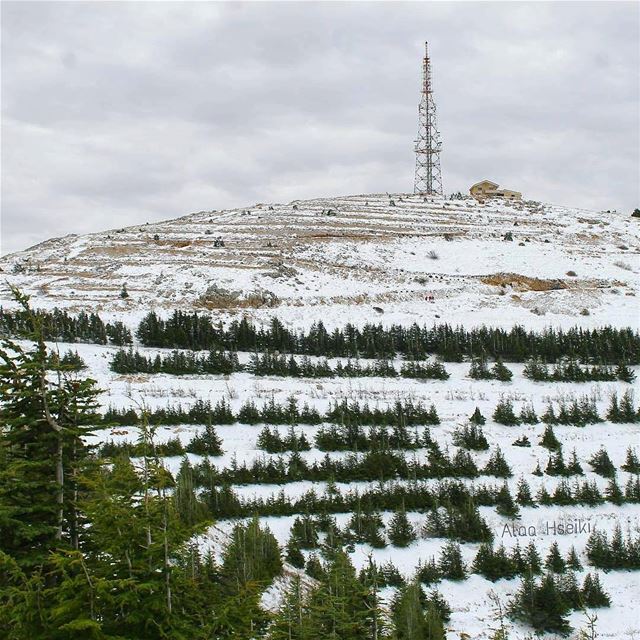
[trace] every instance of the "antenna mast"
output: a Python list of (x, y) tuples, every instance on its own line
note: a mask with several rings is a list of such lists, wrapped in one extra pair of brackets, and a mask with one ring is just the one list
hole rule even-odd
[(440, 162), (441, 142), (436, 119), (436, 107), (433, 97), (433, 91), (431, 75), (431, 67), (427, 42), (425, 42), (425, 55), (423, 61), (423, 75), (421, 95), (421, 100), (419, 105), (418, 132), (415, 142), (416, 164), (415, 168), (414, 189), (415, 194), (443, 196)]

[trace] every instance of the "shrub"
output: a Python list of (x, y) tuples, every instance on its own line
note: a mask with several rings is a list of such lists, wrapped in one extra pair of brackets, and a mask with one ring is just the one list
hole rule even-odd
[(531, 443), (529, 439), (525, 434), (517, 439), (512, 443), (512, 446), (525, 447), (531, 447)]
[(496, 408), (493, 415), (493, 419), (498, 423), (509, 426), (514, 426), (520, 424), (520, 419), (515, 415), (512, 401), (508, 399), (501, 399)]
[(491, 371), (493, 378), (500, 381), (504, 382), (508, 382), (512, 380), (513, 375), (511, 371), (505, 366), (500, 358), (498, 358)]
[(539, 444), (546, 448), (550, 451), (556, 451), (560, 450), (561, 446), (560, 442), (555, 435), (554, 431), (550, 424), (546, 424), (544, 432)]
[(394, 546), (401, 547), (405, 547), (407, 546), (416, 539), (416, 533), (414, 528), (408, 519), (403, 505), (399, 510), (396, 511), (389, 524), (388, 531), (389, 539)]
[(466, 567), (462, 557), (460, 545), (453, 541), (448, 541), (445, 545), (442, 551), (439, 563), (440, 572), (443, 578), (453, 580), (464, 580), (466, 577)]
[(492, 454), (483, 471), (485, 474), (506, 478), (512, 476), (512, 472), (500, 448), (498, 446)]
[(588, 461), (592, 467), (594, 472), (604, 477), (612, 478), (616, 475), (616, 470), (606, 450), (602, 446)]

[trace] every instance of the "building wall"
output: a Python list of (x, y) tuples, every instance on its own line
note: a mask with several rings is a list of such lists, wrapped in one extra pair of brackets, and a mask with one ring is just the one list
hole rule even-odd
[(503, 198), (509, 200), (522, 200), (522, 194), (516, 191), (505, 189), (499, 189), (491, 183), (486, 181), (473, 185), (470, 189), (470, 194), (475, 198), (481, 201), (490, 198)]
[(494, 186), (491, 182), (486, 181), (472, 186), (470, 190), (471, 195), (476, 198), (480, 197), (483, 198), (490, 194), (494, 193), (498, 185)]
[(505, 189), (501, 189), (496, 191), (496, 197), (502, 197), (506, 199), (513, 200), (521, 200), (523, 195), (519, 192), (514, 191)]

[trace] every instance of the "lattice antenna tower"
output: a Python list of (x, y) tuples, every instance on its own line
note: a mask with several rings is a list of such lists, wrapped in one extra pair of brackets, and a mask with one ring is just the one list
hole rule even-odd
[(436, 118), (436, 107), (433, 96), (433, 90), (431, 72), (431, 63), (428, 50), (428, 43), (425, 41), (425, 55), (423, 61), (421, 100), (419, 105), (418, 132), (415, 142), (416, 164), (415, 168), (414, 189), (415, 194), (439, 196), (443, 195), (440, 161), (440, 154), (442, 146)]

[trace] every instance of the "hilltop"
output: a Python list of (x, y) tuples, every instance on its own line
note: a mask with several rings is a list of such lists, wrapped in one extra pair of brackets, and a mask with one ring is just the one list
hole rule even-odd
[[(180, 527), (203, 554), (210, 550), (223, 568), (225, 549), (238, 525), (256, 514), (274, 556), (283, 555), (291, 564), (276, 568), (260, 586), (260, 606), (274, 613), (286, 599), (296, 576), (312, 591), (324, 575), (312, 569), (322, 547), (342, 540), (356, 571), (379, 567), (381, 613), (387, 616), (399, 585), (419, 573), (426, 594), (436, 589), (451, 610), (445, 624), (449, 638), (487, 639), (497, 594), (504, 607), (515, 598), (529, 569), (516, 559), (531, 545), (544, 562), (554, 553), (579, 561), (554, 577), (554, 589), (569, 594), (596, 574), (612, 606), (597, 608), (598, 632), (616, 640), (640, 634), (640, 619), (627, 613), (638, 588), (638, 553), (616, 551), (598, 556), (589, 550), (595, 529), (613, 540), (618, 525), (629, 549), (637, 550), (640, 515), (639, 408), (632, 394), (640, 369), (634, 356), (627, 369), (619, 364), (627, 342), (613, 339), (611, 330), (566, 343), (553, 331), (544, 339), (556, 362), (545, 365), (527, 360), (523, 340), (502, 363), (506, 339), (483, 360), (468, 361), (484, 348), (472, 339), (473, 353), (415, 349), (416, 339), (395, 345), (391, 357), (381, 332), (364, 332), (370, 345), (340, 352), (318, 339), (311, 348), (287, 349), (278, 329), (278, 340), (230, 339), (230, 352), (217, 352), (220, 331), (210, 346), (159, 343), (140, 332), (120, 342), (67, 332), (53, 335), (47, 362), (65, 373), (50, 380), (94, 379), (98, 416), (91, 416), (92, 432), (86, 436), (102, 465), (91, 461), (88, 470), (114, 468), (116, 459), (140, 464), (150, 424), (154, 457), (175, 481)], [(277, 315), (290, 330), (322, 320), (329, 329), (348, 323), (451, 323), (472, 326), (637, 327), (639, 229), (636, 220), (621, 214), (572, 209), (533, 202), (515, 203), (425, 199), (413, 195), (383, 194), (313, 200), (198, 213), (163, 222), (51, 240), (0, 260), (3, 305), (11, 305), (8, 283), (31, 294), (34, 307), (98, 311), (102, 320), (120, 319), (132, 330), (148, 311), (199, 310), (224, 321), (245, 314), (260, 322)], [(106, 531), (116, 542), (114, 557), (126, 573), (128, 540), (142, 531), (138, 484), (133, 484), (128, 510), (118, 512), (123, 527)], [(163, 576), (164, 556), (158, 555), (152, 567), (144, 557), (142, 585)], [(573, 599), (562, 616), (577, 630), (585, 628), (585, 616)], [(531, 638), (531, 621), (509, 621), (511, 638)], [(8, 390), (35, 369), (19, 365), (6, 376)], [(73, 592), (80, 607), (91, 611), (87, 591), (64, 586), (63, 597)], [(203, 617), (220, 606), (203, 591), (193, 602), (205, 602)], [(572, 361), (586, 343), (597, 364)], [(14, 404), (13, 425), (22, 425), (25, 403)], [(175, 563), (170, 574), (178, 592), (181, 566), (194, 566)], [(483, 545), (493, 536), (496, 564)], [(452, 552), (467, 569), (452, 571)], [(13, 491), (20, 498), (31, 508), (33, 496)], [(371, 524), (364, 532), (364, 504)], [(89, 568), (99, 577), (104, 562)], [(142, 558), (144, 543), (131, 546)], [(217, 523), (201, 530), (205, 518)], [(157, 615), (144, 601), (141, 610)], [(398, 541), (398, 527), (409, 533)], [(168, 500), (160, 490), (154, 500)]]
[[(640, 231), (637, 221), (618, 213), (588, 211), (532, 202), (508, 203), (496, 201), (481, 204), (470, 198), (458, 200), (428, 199), (411, 194), (377, 194), (315, 199), (284, 204), (261, 204), (225, 211), (203, 211), (166, 221), (139, 225), (80, 236), (72, 235), (50, 240), (0, 259), (3, 279), (32, 295), (34, 306), (92, 310), (116, 317), (135, 317), (148, 310), (199, 309), (226, 317), (243, 312), (261, 321), (274, 314), (300, 327), (320, 318), (329, 326), (351, 321), (358, 323), (373, 319), (401, 323), (443, 321), (493, 325), (564, 326), (636, 325)], [(0, 294), (3, 305), (10, 299), (5, 283)], [(130, 297), (119, 297), (124, 283)]]

